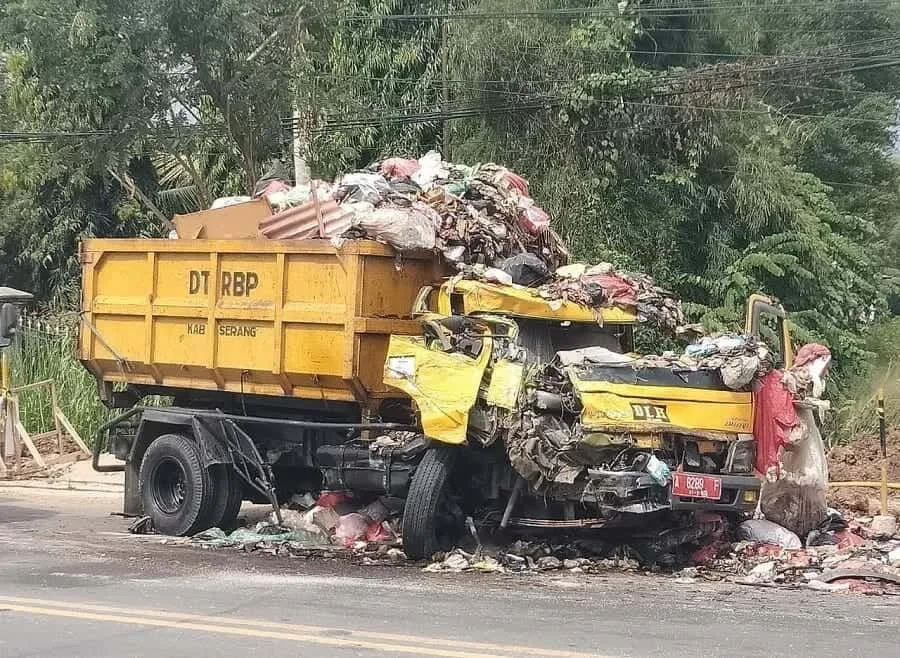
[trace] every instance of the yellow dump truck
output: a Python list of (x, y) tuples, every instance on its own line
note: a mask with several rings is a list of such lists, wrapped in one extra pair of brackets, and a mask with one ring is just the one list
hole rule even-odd
[[(350, 241), (338, 250), (326, 241), (90, 240), (83, 243), (83, 316), (79, 358), (98, 381), (101, 397), (112, 408), (127, 410), (100, 429), (95, 442), (94, 468), (125, 470), (125, 513), (149, 515), (158, 531), (180, 535), (234, 524), (242, 499), (278, 505), (295, 493), (339, 489), (352, 491), (360, 501), (385, 495), (405, 500), (403, 535), (405, 549), (412, 558), (426, 557), (449, 543), (468, 516), (497, 527), (582, 528), (616, 524), (638, 526), (653, 517), (677, 526), (697, 511), (745, 512), (755, 508), (760, 481), (753, 475), (752, 392), (727, 389), (715, 371), (676, 372), (662, 368), (639, 370), (608, 361), (610, 355), (632, 352), (637, 318), (631, 313), (611, 307), (600, 314), (571, 302), (550, 303), (521, 288), (450, 278), (432, 256), (401, 256), (375, 241)], [(747, 333), (757, 333), (763, 315), (771, 314), (781, 330), (780, 355), (790, 362), (790, 344), (781, 307), (756, 297), (749, 305)], [(104, 446), (125, 464), (101, 465), (98, 458)], [(168, 406), (146, 406), (149, 395), (170, 399)]]

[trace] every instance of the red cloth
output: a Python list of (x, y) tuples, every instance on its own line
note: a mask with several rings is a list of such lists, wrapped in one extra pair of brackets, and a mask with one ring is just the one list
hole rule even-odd
[(518, 175), (506, 168), (502, 168), (498, 178), (501, 184), (509, 190), (515, 190), (524, 196), (529, 196), (529, 186), (527, 180)]
[(866, 541), (858, 535), (854, 533), (849, 529), (845, 529), (836, 531), (832, 534), (837, 542), (838, 550), (847, 550), (861, 545), (866, 543)]
[(794, 367), (804, 366), (821, 357), (831, 357), (831, 353), (829, 349), (823, 345), (815, 343), (811, 343), (803, 346), (798, 352), (794, 360)]
[(636, 291), (634, 285), (630, 282), (622, 277), (615, 274), (602, 274), (592, 275), (588, 274), (583, 277), (584, 281), (598, 285), (603, 289), (605, 300), (608, 305), (613, 305), (621, 307), (633, 307), (637, 305)]
[(771, 371), (761, 380), (761, 388), (755, 395), (755, 410), (753, 430), (757, 445), (755, 469), (761, 474), (765, 474), (768, 468), (778, 463), (779, 450), (786, 444), (789, 431), (801, 423), (794, 407), (794, 400), (791, 393), (782, 385), (782, 371)]
[(533, 235), (538, 235), (543, 231), (550, 227), (550, 217), (544, 210), (536, 205), (530, 205), (520, 210), (520, 223), (525, 230)]

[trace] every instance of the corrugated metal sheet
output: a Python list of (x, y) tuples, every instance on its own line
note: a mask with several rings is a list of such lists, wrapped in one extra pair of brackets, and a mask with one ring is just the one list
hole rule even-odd
[[(311, 200), (301, 205), (285, 210), (261, 221), (259, 225), (260, 232), (267, 238), (275, 240), (286, 239), (300, 239), (321, 237), (330, 238), (340, 235), (350, 228), (353, 214), (349, 209), (343, 208), (334, 200), (319, 201), (317, 210), (317, 201)], [(320, 215), (324, 234), (320, 235)]]

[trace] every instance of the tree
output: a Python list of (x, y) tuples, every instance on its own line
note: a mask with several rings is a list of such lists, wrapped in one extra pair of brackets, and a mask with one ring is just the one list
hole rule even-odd
[[(76, 241), (88, 236), (162, 235), (169, 212), (198, 209), (214, 194), (232, 194), (249, 191), (267, 159), (282, 152), (282, 120), (289, 115), (291, 92), (289, 63), (300, 7), (273, 1), (257, 3), (250, 12), (244, 2), (157, 0), (137, 6), (120, 0), (12, 0), (0, 8), (0, 52), (4, 52), (2, 103), (6, 110), (4, 126), (13, 132), (46, 134), (43, 140), (5, 146), (3, 197), (6, 202), (0, 226), (4, 253), (13, 255), (9, 276), (47, 297), (63, 287), (77, 288)], [(185, 177), (189, 177), (194, 195), (186, 194)], [(160, 185), (173, 188), (156, 198)]]

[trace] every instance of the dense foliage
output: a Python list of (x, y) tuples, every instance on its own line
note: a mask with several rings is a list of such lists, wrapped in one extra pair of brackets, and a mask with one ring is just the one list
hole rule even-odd
[(77, 288), (76, 241), (87, 235), (160, 235), (171, 213), (205, 206), (217, 195), (246, 192), (271, 156), (292, 161), (292, 128), (299, 126), (314, 174), (331, 174), (394, 153), (416, 154), (435, 147), (461, 162), (500, 161), (523, 173), (579, 255), (648, 271), (689, 300), (691, 312), (714, 328), (741, 323), (745, 298), (754, 291), (775, 295), (790, 309), (799, 340), (822, 339), (834, 349), (842, 383), (865, 375), (884, 346), (872, 344), (879, 325), (900, 311), (900, 175), (895, 134), (900, 83), (900, 3), (881, 0), (597, 0), (430, 0), (330, 0), (320, 3), (226, 0), (150, 0), (138, 6), (121, 0), (8, 0), (0, 12), (0, 279), (35, 290), (46, 300)]

